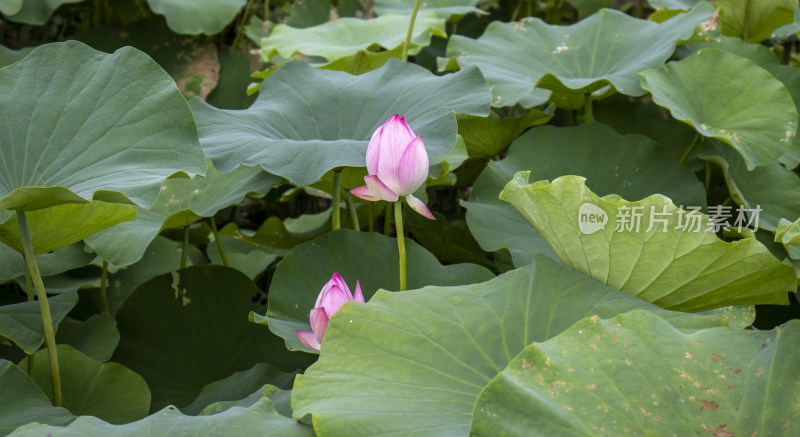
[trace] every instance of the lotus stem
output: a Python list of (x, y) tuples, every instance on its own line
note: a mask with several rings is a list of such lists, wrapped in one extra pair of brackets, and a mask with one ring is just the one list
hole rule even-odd
[(242, 17), (242, 20), (237, 29), (237, 32), (233, 43), (231, 47), (231, 51), (235, 51), (237, 49), (243, 30), (247, 25), (247, 20), (250, 14), (251, 9), (253, 4), (253, 0), (248, 0), (244, 13)]
[(354, 197), (351, 193), (348, 192), (346, 198), (348, 210), (350, 214), (352, 225), (354, 230), (360, 231), (360, 225), (359, 220), (355, 206)]
[(210, 223), (212, 231), (217, 247), (219, 254), (224, 266), (230, 267), (228, 260), (223, 247), (222, 242), (218, 233), (218, 229), (213, 215), (210, 219)]
[(590, 92), (585, 95), (584, 118), (584, 123), (590, 123), (594, 122), (593, 113), (592, 100), (592, 96)]
[(407, 287), (406, 276), (406, 251), (405, 247), (403, 226), (402, 209), (402, 200), (397, 200), (394, 205), (395, 219), (399, 256), (399, 267), (400, 291), (404, 291)]
[(340, 223), (341, 219), (340, 203), (341, 199), (341, 170), (339, 169), (334, 170), (333, 191), (332, 195), (333, 199), (332, 208), (332, 229), (336, 230), (340, 229), (341, 225)]
[(26, 265), (26, 273), (30, 276), (33, 283), (40, 306), (44, 328), (46, 345), (47, 344), (51, 375), (53, 400), (53, 405), (58, 407), (62, 405), (61, 385), (57, 350), (52, 318), (47, 295), (35, 257), (32, 241), (28, 227), (26, 215), (24, 211), (17, 211), (18, 226), (24, 253), (24, 257)]
[[(27, 301), (30, 302), (34, 300), (34, 293), (32, 284), (30, 271), (27, 267), (27, 262), (25, 262), (26, 276), (25, 274), (26, 285), (26, 289)], [(34, 374), (34, 354), (29, 354), (31, 355), (27, 355), (28, 360), (27, 365), (27, 372), (29, 376), (33, 378)]]
[(700, 133), (697, 133), (689, 147), (681, 158), (680, 161), (681, 163), (685, 163), (691, 153), (694, 149), (698, 143), (701, 136)]
[[(184, 227), (183, 240), (181, 255), (180, 270), (185, 269), (187, 263), (189, 240), (189, 227), (188, 225)], [(183, 286), (179, 283), (177, 292), (177, 296), (180, 303), (182, 303), (184, 294), (184, 290)]]
[(420, 4), (420, 0), (415, 0), (410, 19), (409, 25), (406, 36), (403, 46), (402, 55), (402, 60), (407, 62), (408, 58), (408, 52), (413, 31), (415, 21), (419, 8)]
[(102, 267), (101, 280), (101, 301), (103, 309), (106, 314), (111, 315), (108, 303), (107, 296), (107, 285), (108, 265), (108, 261), (103, 261)]

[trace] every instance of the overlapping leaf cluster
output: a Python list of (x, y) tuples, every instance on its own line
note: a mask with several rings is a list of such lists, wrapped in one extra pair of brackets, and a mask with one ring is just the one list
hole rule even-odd
[[(800, 30), (798, 1), (679, 0), (563, 2), (424, 0), (410, 30), (414, 0), (337, 1), (149, 0), (126, 8), (113, 2), (30, 1), (0, 0), (16, 49), (0, 47), (0, 212), (0, 435), (462, 436), (535, 435), (796, 435), (800, 426), (800, 383), (795, 374), (800, 352), (797, 290), (800, 246), (800, 140), (797, 135), (800, 82), (795, 32)], [(366, 148), (372, 132), (394, 114), (403, 115), (424, 141), (430, 160), (429, 179), (415, 195), (425, 199), (438, 220), (407, 216), (408, 291), (398, 291), (398, 252), (387, 205), (348, 198), (347, 190), (364, 184)], [(297, 338), (295, 330), (309, 330), (309, 310), (333, 271), (363, 289), (367, 304), (349, 302), (332, 316), (318, 356)], [(45, 329), (24, 257), (21, 217), (25, 216), (48, 298), (61, 370), (63, 406), (54, 408)], [(20, 47), (42, 23), (42, 36), (62, 25), (62, 32)], [(714, 226), (721, 210), (729, 213), (728, 225)], [(407, 34), (411, 61), (401, 60)], [(687, 229), (685, 220), (692, 213), (699, 228)], [(341, 214), (342, 230), (331, 225), (333, 214)], [(629, 211), (643, 211), (633, 223)]]

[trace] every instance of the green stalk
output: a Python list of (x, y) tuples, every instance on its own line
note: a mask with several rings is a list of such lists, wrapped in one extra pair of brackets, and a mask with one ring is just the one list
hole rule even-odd
[(406, 290), (406, 252), (405, 247), (403, 226), (402, 209), (402, 199), (395, 202), (394, 207), (398, 246), (399, 256), (399, 265), (400, 287), (401, 291)]
[[(189, 227), (188, 225), (184, 227), (184, 231), (182, 249), (180, 266), (180, 270), (185, 269), (187, 263), (189, 240)], [(179, 285), (178, 290), (178, 298), (179, 302), (183, 302), (184, 291), (183, 287)]]
[(392, 224), (391, 211), (392, 205), (391, 203), (387, 203), (385, 208), (384, 215), (384, 227), (383, 231), (384, 235), (389, 236), (390, 236), (391, 230), (391, 222)]
[(591, 97), (591, 93), (587, 93), (585, 96), (585, 104), (584, 111), (585, 109), (584, 118), (584, 123), (590, 123), (594, 122), (593, 113), (592, 101)]
[(354, 199), (353, 201), (354, 196), (348, 192), (346, 198), (348, 210), (350, 214), (352, 223), (353, 229), (360, 232), (360, 225), (359, 220), (355, 206)]
[(698, 143), (701, 136), (698, 132), (689, 147), (684, 154), (680, 160), (681, 163), (685, 163), (688, 157), (694, 149)]
[(250, 14), (251, 9), (253, 4), (253, 0), (248, 0), (245, 10), (244, 14), (242, 17), (242, 21), (239, 25), (237, 31), (234, 41), (231, 47), (231, 51), (235, 51), (237, 48), (240, 40), (243, 33), (243, 29), (247, 26), (247, 20)]
[(48, 351), (51, 375), (53, 400), (53, 406), (62, 406), (61, 391), (61, 385), (59, 367), (55, 336), (51, 314), (46, 292), (37, 263), (35, 258), (33, 246), (28, 227), (26, 215), (24, 211), (17, 211), (18, 226), (24, 252), (24, 257), (26, 265), (26, 271), (31, 277), (39, 301), (43, 322), (45, 334), (45, 339)]
[(218, 251), (224, 266), (230, 267), (228, 260), (223, 247), (222, 242), (220, 238), (218, 233), (218, 229), (214, 217), (210, 217), (210, 222), (212, 233), (217, 244)]
[(340, 223), (341, 219), (340, 205), (341, 197), (341, 170), (339, 169), (334, 170), (333, 190), (332, 197), (333, 195), (332, 214), (332, 229), (336, 230), (340, 229), (341, 225)]
[(108, 261), (103, 261), (102, 267), (101, 280), (101, 299), (103, 310), (106, 314), (110, 315), (110, 311), (107, 298), (107, 285), (108, 265)]
[(705, 161), (705, 171), (706, 169), (704, 182), (705, 192), (708, 193), (709, 191), (711, 176), (711, 167), (709, 161)]
[(408, 61), (408, 52), (413, 31), (413, 28), (420, 4), (420, 0), (415, 0), (405, 40), (403, 45), (402, 56), (403, 61)]
[[(26, 265), (26, 273), (25, 277), (26, 281), (26, 287), (27, 301), (34, 301), (34, 293), (32, 284), (31, 280), (31, 276), (30, 272), (27, 267), (27, 262)], [(34, 377), (34, 354), (29, 354), (31, 355), (27, 355), (28, 360), (27, 367), (27, 372), (30, 377)]]

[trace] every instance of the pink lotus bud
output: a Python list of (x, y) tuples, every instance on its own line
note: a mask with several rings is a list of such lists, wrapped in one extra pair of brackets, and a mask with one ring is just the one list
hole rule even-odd
[(366, 185), (353, 189), (351, 193), (363, 199), (373, 201), (383, 200), (393, 202), (404, 196), (410, 207), (420, 214), (434, 221), (436, 219), (422, 201), (412, 195), (424, 183), (428, 175), (429, 161), (421, 136), (416, 136), (404, 119), (396, 114), (374, 132), (369, 143), (366, 156), (368, 174), (365, 178)]
[(321, 290), (315, 303), (314, 309), (310, 313), (310, 322), (312, 331), (296, 330), (296, 334), (303, 343), (310, 348), (319, 351), (321, 344), (331, 316), (342, 307), (342, 305), (348, 301), (352, 300), (363, 303), (365, 302), (361, 289), (359, 280), (357, 283), (354, 296), (350, 290), (346, 283), (338, 273), (334, 273), (332, 277)]

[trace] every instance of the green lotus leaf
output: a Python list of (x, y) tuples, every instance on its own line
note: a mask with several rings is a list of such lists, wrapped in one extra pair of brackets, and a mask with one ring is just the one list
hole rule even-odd
[(474, 158), (487, 157), (494, 157), (503, 151), (521, 134), (526, 130), (531, 127), (547, 123), (553, 116), (552, 107), (545, 111), (534, 109), (529, 110), (519, 117), (500, 117), (495, 111), (491, 111), (488, 117), (481, 117), (462, 115), (458, 117), (459, 134), (463, 137), (470, 157)]
[(800, 218), (800, 176), (777, 163), (762, 166), (749, 170), (741, 156), (724, 144), (712, 141), (700, 149), (699, 156), (720, 166), (723, 171), (730, 195), (737, 205), (741, 205), (748, 211), (748, 216), (758, 223), (758, 227), (775, 232), (782, 218), (793, 220)]
[(800, 245), (800, 218), (792, 223), (785, 219), (781, 219), (777, 227), (775, 234), (775, 242), (779, 242), (783, 244), (794, 245)]
[(772, 36), (778, 38), (786, 38), (799, 32), (800, 32), (800, 7), (795, 9), (793, 21), (778, 28), (774, 31)]
[[(440, 163), (457, 142), (457, 124), (454, 112), (485, 116), (489, 109), (490, 91), (479, 71), (475, 69), (441, 77), (436, 76), (421, 67), (396, 60), (390, 60), (382, 68), (357, 76), (341, 72), (316, 69), (304, 62), (290, 62), (274, 72), (263, 86), (258, 98), (249, 109), (241, 111), (217, 110), (196, 97), (191, 101), (204, 150), (219, 170), (227, 172), (241, 165), (259, 165), (270, 173), (286, 178), (298, 185), (306, 185), (316, 182), (327, 172), (338, 167), (364, 167), (367, 144), (373, 132), (394, 114), (402, 114), (417, 135), (422, 135), (432, 166)], [(286, 99), (274, 99), (278, 95), (293, 96)]]
[(123, 48), (110, 55), (96, 51), (77, 41), (40, 45), (21, 61), (0, 69), (0, 112), (7, 125), (0, 137), (0, 155), (4, 163), (0, 177), (0, 209), (33, 210), (66, 203), (85, 203), (92, 199), (104, 201), (130, 202), (149, 207), (155, 200), (162, 180), (179, 171), (192, 175), (204, 172), (203, 155), (198, 143), (192, 113), (171, 78), (154, 62), (144, 54), (133, 48)]
[(116, 316), (121, 339), (113, 358), (143, 376), (150, 386), (153, 398), (151, 412), (170, 404), (182, 407), (190, 404), (198, 397), (205, 386), (237, 372), (249, 369), (259, 362), (265, 362), (284, 371), (292, 371), (310, 363), (309, 355), (286, 352), (281, 340), (262, 327), (249, 323), (246, 315), (251, 311), (263, 311), (263, 307), (252, 302), (252, 297), (261, 293), (248, 277), (234, 269), (217, 266), (193, 266), (181, 271), (180, 283), (185, 289), (188, 302), (184, 306), (177, 300), (172, 275), (162, 275), (143, 284), (123, 303)]
[[(720, 48), (751, 60), (766, 70), (782, 83), (790, 93), (795, 104), (796, 109), (800, 114), (800, 72), (797, 68), (782, 64), (770, 49), (760, 44), (748, 44), (740, 39), (723, 35), (719, 37), (719, 42), (710, 42), (686, 44), (678, 48), (676, 52), (681, 55), (688, 56), (703, 48)], [(792, 169), (800, 165), (800, 136), (795, 136), (788, 151), (778, 161), (785, 166)]]
[(91, 236), (86, 240), (87, 244), (95, 250), (99, 257), (118, 267), (130, 265), (141, 259), (147, 247), (161, 230), (185, 227), (205, 217), (212, 217), (220, 210), (241, 201), (251, 192), (261, 196), (268, 192), (275, 183), (279, 182), (279, 178), (269, 174), (257, 167), (240, 167), (230, 172), (224, 173), (215, 169), (207, 159), (206, 176), (198, 176), (192, 179), (180, 178), (171, 178), (164, 182), (156, 201), (149, 209), (139, 208), (137, 220), (120, 224)]
[(200, 33), (211, 35), (218, 33), (231, 23), (245, 4), (247, 0), (146, 0), (153, 12), (165, 16), (168, 25), (175, 33), (195, 35)]
[(750, 435), (793, 436), (800, 420), (800, 381), (794, 377), (800, 339), (800, 322), (794, 321), (770, 331), (738, 330), (711, 328), (688, 334), (680, 331), (652, 312), (634, 311), (604, 321), (595, 317), (584, 319), (556, 337), (527, 347), (483, 390), (475, 406), (470, 436), (506, 436), (515, 435), (548, 436), (639, 435), (657, 432), (664, 435), (702, 435), (706, 433), (719, 436)]
[[(36, 25), (42, 25), (46, 23), (55, 10), (64, 4), (76, 3), (82, 0), (24, 0), (20, 1), (10, 0), (2, 0), (10, 6), (7, 12), (0, 8), (0, 12), (3, 12), (8, 20), (18, 22)], [(21, 7), (17, 8), (15, 3), (20, 3)], [(14, 8), (18, 11), (13, 12)]]
[(533, 341), (544, 341), (560, 333), (577, 321), (592, 315), (608, 318), (633, 309), (645, 309), (664, 314), (675, 325), (687, 330), (725, 325), (724, 318), (667, 311), (579, 274), (560, 263), (540, 255), (533, 264), (504, 274), (484, 283), (449, 287), (429, 287), (397, 293), (380, 291), (366, 304), (346, 303), (332, 318), (326, 332), (319, 360), (296, 379), (291, 400), (295, 419), (311, 413), (316, 431), (322, 435), (341, 436), (381, 436), (413, 434), (419, 436), (467, 436), (474, 404), (483, 387), (506, 367), (513, 357)]
[(59, 344), (68, 344), (85, 355), (99, 362), (105, 362), (110, 359), (119, 342), (120, 335), (116, 327), (116, 323), (110, 315), (104, 313), (93, 315), (84, 321), (67, 318), (60, 323), (55, 340)]
[[(294, 28), (283, 24), (277, 25), (269, 36), (261, 40), (261, 50), (264, 61), (268, 61), (276, 55), (288, 59), (297, 54), (322, 58), (333, 61), (339, 58), (355, 54), (358, 50), (365, 50), (378, 46), (390, 50), (403, 44), (411, 16), (391, 14), (368, 20), (357, 18), (342, 18), (304, 29)], [(446, 37), (445, 21), (437, 17), (435, 12), (422, 11), (417, 15), (408, 54), (415, 55), (421, 48), (430, 44), (432, 36)]]
[[(399, 274), (397, 244), (396, 240), (373, 232), (360, 232), (342, 229), (298, 246), (286, 255), (275, 271), (268, 295), (268, 308), (266, 317), (252, 315), (253, 320), (269, 326), (270, 330), (285, 340), (287, 349), (310, 351), (297, 337), (295, 330), (310, 330), (309, 314), (323, 286), (330, 280), (333, 273), (338, 272), (349, 285), (351, 292), (355, 290), (356, 281), (360, 282), (366, 300), (379, 289), (399, 290)], [(434, 256), (411, 239), (406, 239), (408, 288), (417, 288), (427, 285), (451, 285), (485, 281), (493, 276), (489, 269), (473, 264), (457, 264), (443, 267)]]
[[(12, 341), (27, 354), (32, 354), (37, 351), (44, 341), (44, 330), (39, 301), (29, 301), (12, 304), (0, 305), (0, 335)], [(76, 304), (78, 299), (75, 291), (56, 295), (48, 298), (53, 322), (53, 327), (57, 328), (59, 324)]]
[(218, 414), (195, 416), (186, 416), (173, 406), (166, 407), (141, 420), (121, 425), (113, 425), (91, 416), (81, 416), (66, 427), (51, 426), (34, 423), (22, 427), (13, 432), (14, 437), (38, 437), (49, 434), (61, 437), (138, 437), (145, 435), (152, 437), (190, 436), (199, 437), (214, 437), (224, 435), (226, 431), (239, 437), (311, 437), (315, 435), (312, 428), (285, 417), (276, 412), (271, 400), (266, 395), (250, 407), (233, 407)]
[(716, 4), (721, 10), (720, 18), (723, 34), (741, 38), (748, 42), (757, 43), (770, 38), (773, 32), (780, 27), (794, 22), (795, 11), (799, 2), (795, 0), (761, 0), (754, 2), (747, 0), (717, 0)]
[(0, 0), (0, 13), (1, 13), (7, 16), (13, 15), (19, 12), (23, 5), (23, 0)]
[[(41, 254), (36, 256), (37, 263), (41, 274), (44, 277), (55, 275), (74, 269), (88, 265), (95, 256), (86, 250), (83, 243), (78, 243), (47, 253)], [(17, 278), (25, 275), (25, 267), (23, 255), (19, 252), (4, 244), (0, 244), (0, 282), (11, 279)]]
[[(76, 415), (91, 415), (113, 423), (125, 423), (145, 417), (150, 405), (150, 392), (144, 379), (123, 365), (116, 363), (104, 363), (97, 361), (68, 345), (57, 345), (61, 377), (63, 406)], [(34, 368), (33, 379), (48, 396), (52, 390), (47, 348), (34, 353)], [(29, 357), (19, 363), (21, 368), (26, 368)]]
[(355, 75), (363, 74), (381, 67), (392, 58), (402, 58), (402, 45), (393, 49), (376, 52), (365, 50), (359, 50), (353, 55), (341, 57), (318, 68), (324, 69), (342, 71)]
[[(183, 247), (181, 241), (175, 241), (162, 236), (157, 236), (150, 244), (142, 257), (138, 262), (109, 274), (107, 296), (110, 311), (113, 316), (125, 300), (141, 285), (158, 276), (177, 271), (180, 267)], [(190, 244), (188, 249), (187, 260), (187, 266), (207, 264), (207, 260), (200, 250)], [(44, 283), (47, 287), (47, 277)], [(52, 292), (52, 288), (47, 289)]]
[(644, 94), (637, 72), (660, 66), (671, 56), (678, 39), (688, 37), (697, 25), (711, 18), (715, 9), (704, 2), (700, 7), (660, 24), (634, 18), (615, 10), (605, 9), (571, 26), (556, 26), (547, 24), (537, 18), (528, 18), (512, 23), (491, 22), (482, 36), (476, 40), (457, 35), (451, 37), (447, 50), (447, 57), (453, 57), (460, 67), (478, 66), (493, 89), (493, 106), (511, 106), (519, 103), (528, 108), (542, 101), (530, 95), (536, 88), (544, 88), (570, 94), (584, 94), (596, 91), (610, 85), (623, 94), (637, 96)]
[(468, 202), (466, 220), (471, 232), (484, 250), (495, 251), (504, 248), (510, 250), (515, 267), (530, 264), (535, 253), (554, 254), (540, 234), (512, 206), (497, 197), (517, 171), (531, 170), (537, 178), (554, 179), (563, 175), (578, 175), (586, 177), (591, 189), (603, 195), (612, 193), (631, 198), (641, 198), (658, 193), (666, 195), (685, 205), (705, 207), (705, 189), (693, 173), (652, 141), (638, 135), (623, 136), (606, 126), (594, 122), (576, 127), (562, 128), (551, 126), (537, 127), (524, 134), (511, 145), (505, 159), (491, 162), (475, 182)]
[(53, 407), (52, 403), (36, 384), (25, 372), (12, 363), (0, 358), (0, 387), (4, 387), (0, 392), (0, 435), (7, 435), (18, 427), (35, 421), (39, 423), (54, 425), (64, 425), (70, 422), (74, 417), (68, 410), (58, 407)]
[[(258, 363), (250, 369), (235, 373), (228, 377), (205, 386), (193, 402), (182, 409), (185, 414), (195, 415), (200, 414), (209, 414), (210, 409), (218, 409), (220, 405), (211, 406), (216, 403), (226, 403), (230, 401), (236, 401), (246, 398), (253, 393), (253, 387), (267, 384), (287, 388), (291, 387), (296, 374), (283, 372), (265, 363)], [(260, 390), (257, 399), (261, 398)]]
[(648, 70), (642, 73), (642, 86), (652, 93), (654, 101), (661, 106), (668, 108), (674, 117), (691, 125), (701, 134), (707, 137), (717, 138), (734, 147), (743, 157), (748, 169), (773, 163), (788, 151), (796, 133), (798, 114), (791, 96), (783, 84), (765, 70), (746, 58), (718, 49), (703, 49), (683, 60), (670, 63), (660, 68)]
[(718, 239), (710, 217), (696, 211), (686, 214), (666, 197), (657, 193), (640, 201), (629, 202), (614, 194), (601, 198), (586, 187), (584, 178), (577, 176), (563, 176), (551, 182), (544, 181), (528, 184), (529, 172), (520, 172), (503, 190), (500, 197), (509, 202), (535, 226), (562, 262), (579, 272), (645, 300), (666, 308), (683, 311), (698, 311), (731, 305), (768, 304), (787, 304), (787, 291), (796, 291), (796, 276), (792, 267), (779, 261), (762, 245), (754, 239), (748, 238), (731, 243)]
[[(420, 12), (432, 11), (438, 16), (449, 20), (453, 15), (457, 16), (461, 16), (473, 13), (480, 15), (486, 15), (489, 13), (478, 8), (479, 0), (426, 0), (420, 4)], [(414, 0), (376, 0), (373, 5), (373, 9), (378, 15), (391, 14), (401, 14), (410, 15), (414, 6)]]
[[(88, 203), (74, 203), (58, 205), (47, 208), (34, 210), (26, 213), (31, 238), (35, 254), (44, 254), (70, 245), (80, 241), (89, 236), (123, 222), (134, 220), (136, 216), (136, 209), (133, 205), (92, 201)], [(20, 253), (24, 253), (18, 227), (17, 217), (14, 216), (0, 226), (0, 242), (4, 243)]]
[[(230, 266), (244, 273), (250, 278), (254, 280), (270, 265), (277, 260), (279, 256), (283, 254), (283, 251), (274, 249), (256, 246), (234, 238), (225, 236), (220, 237), (226, 257)], [(207, 245), (207, 254), (212, 264), (220, 265), (224, 265), (219, 251), (219, 247), (217, 241), (213, 241)]]

